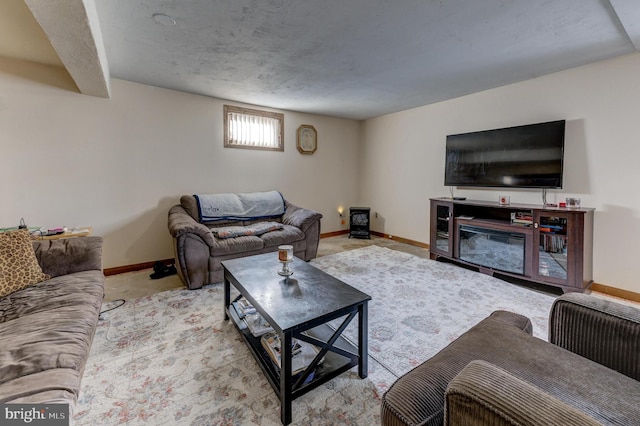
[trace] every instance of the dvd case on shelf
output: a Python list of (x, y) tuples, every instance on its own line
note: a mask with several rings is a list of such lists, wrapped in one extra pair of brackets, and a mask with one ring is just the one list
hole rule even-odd
[(532, 226), (533, 220), (532, 214), (529, 212), (522, 212), (516, 211), (518, 212), (511, 212), (511, 224), (514, 225), (526, 226), (528, 227)]
[(247, 315), (250, 314), (254, 314), (257, 312), (256, 310), (246, 298), (242, 297), (235, 302), (234, 301), (234, 306), (240, 310), (239, 314)]

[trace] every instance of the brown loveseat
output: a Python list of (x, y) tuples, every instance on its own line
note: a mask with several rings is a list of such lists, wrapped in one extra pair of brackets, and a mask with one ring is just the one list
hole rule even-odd
[[(198, 201), (194, 195), (183, 195), (180, 199), (180, 204), (170, 208), (168, 216), (168, 228), (173, 239), (177, 271), (186, 286), (190, 289), (200, 288), (204, 285), (223, 281), (223, 269), (220, 261), (246, 256), (277, 251), (277, 246), (285, 244), (292, 245), (295, 257), (308, 261), (316, 257), (320, 234), (320, 225), (321, 213), (299, 207), (283, 199), (284, 205), (284, 213), (276, 217), (242, 220), (222, 220), (208, 221), (201, 218)], [(230, 238), (220, 238), (215, 235), (223, 230), (265, 226), (265, 224), (276, 224), (282, 228), (256, 235), (249, 232), (245, 235)]]
[(68, 403), (72, 414), (78, 396), (82, 375), (88, 358), (99, 315), (104, 294), (104, 276), (102, 270), (102, 238), (95, 236), (33, 242), (37, 260), (43, 272), (53, 277), (0, 298), (0, 403)]
[(531, 323), (526, 317), (505, 311), (497, 311), (479, 323), (433, 357), (398, 379), (383, 396), (381, 413), (383, 425), (568, 425), (637, 425), (640, 418), (640, 310), (580, 293), (570, 293), (559, 297), (554, 303), (550, 314), (549, 343), (531, 336)]

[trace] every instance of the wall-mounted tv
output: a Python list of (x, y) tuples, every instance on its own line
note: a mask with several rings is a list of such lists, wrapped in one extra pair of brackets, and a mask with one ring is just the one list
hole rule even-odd
[(510, 187), (533, 188), (562, 188), (565, 120), (556, 121), (446, 136), (445, 186), (472, 187)]

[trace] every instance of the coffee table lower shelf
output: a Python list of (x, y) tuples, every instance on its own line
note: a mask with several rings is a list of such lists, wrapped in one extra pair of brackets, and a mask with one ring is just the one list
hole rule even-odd
[[(315, 367), (312, 378), (296, 388), (291, 390), (291, 401), (301, 396), (359, 364), (358, 348), (339, 335), (333, 346), (346, 352), (351, 356), (336, 353), (329, 350), (325, 355), (323, 362)], [(254, 337), (244, 322), (238, 316), (233, 308), (228, 308), (227, 313), (247, 344), (256, 360), (278, 397), (282, 400), (280, 385), (280, 368), (275, 365), (261, 344), (260, 337)], [(306, 335), (324, 342), (328, 341), (336, 331), (326, 324), (322, 324), (305, 331)], [(293, 376), (293, 384), (302, 373)]]

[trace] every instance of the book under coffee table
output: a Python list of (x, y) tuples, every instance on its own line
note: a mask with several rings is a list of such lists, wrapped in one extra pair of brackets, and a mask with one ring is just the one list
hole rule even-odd
[[(291, 269), (295, 272), (289, 277), (280, 276), (277, 272), (280, 266), (276, 252), (223, 261), (224, 275), (224, 296), (225, 320), (231, 319), (240, 332), (281, 402), (281, 421), (286, 425), (292, 421), (292, 401), (357, 365), (359, 378), (366, 378), (368, 374), (367, 352), (368, 342), (367, 304), (371, 297), (328, 274), (295, 257)], [(278, 335), (281, 343), (281, 367), (274, 364), (261, 343), (260, 338), (253, 335), (232, 304), (231, 295), (231, 285), (240, 293), (236, 300), (243, 296), (271, 326)], [(312, 344), (319, 349), (318, 355), (303, 372), (292, 376), (292, 339)], [(343, 330), (358, 315), (358, 342), (354, 345), (342, 336)], [(327, 323), (345, 316), (335, 331)]]

